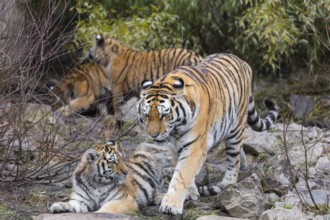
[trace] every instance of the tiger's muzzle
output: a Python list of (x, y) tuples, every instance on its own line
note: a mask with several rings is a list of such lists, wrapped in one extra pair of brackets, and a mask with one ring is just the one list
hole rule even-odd
[(160, 139), (164, 139), (166, 136), (166, 128), (165, 124), (162, 119), (160, 114), (155, 106), (152, 106), (150, 110), (149, 115), (147, 122), (146, 127), (148, 133), (152, 138), (157, 140)]

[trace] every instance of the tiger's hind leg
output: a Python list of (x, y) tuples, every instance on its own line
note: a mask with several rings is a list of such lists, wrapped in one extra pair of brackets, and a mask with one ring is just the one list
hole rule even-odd
[(129, 196), (128, 194), (128, 196), (122, 199), (117, 200), (113, 200), (106, 203), (98, 210), (95, 212), (99, 213), (103, 213), (122, 214), (127, 214), (132, 212), (139, 211), (139, 206), (132, 196)]
[(245, 154), (241, 148), (242, 146), (242, 137), (244, 128), (235, 128), (229, 135), (229, 136), (225, 142), (226, 162), (226, 169), (225, 174), (221, 182), (217, 183), (213, 185), (204, 186), (200, 186), (198, 190), (201, 196), (215, 195), (223, 191), (224, 188), (228, 185), (236, 183), (237, 181), (240, 168), (240, 160), (243, 159), (243, 166), (246, 166)]
[(69, 116), (74, 113), (85, 108), (88, 108), (95, 100), (93, 96), (82, 96), (84, 97), (79, 97), (71, 101), (69, 104), (58, 109), (57, 112), (58, 112), (65, 116)]

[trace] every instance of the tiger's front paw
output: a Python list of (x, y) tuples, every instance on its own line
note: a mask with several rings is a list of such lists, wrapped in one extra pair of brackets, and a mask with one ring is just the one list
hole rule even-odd
[(179, 197), (167, 194), (166, 194), (162, 201), (162, 203), (160, 207), (160, 212), (167, 214), (177, 215), (181, 215), (183, 211), (183, 206), (184, 200), (179, 198)]
[(54, 203), (49, 209), (50, 212), (52, 213), (56, 213), (71, 212), (75, 212), (72, 206), (71, 207), (68, 203), (62, 202), (57, 202), (59, 203)]
[(193, 200), (195, 201), (199, 199), (200, 195), (198, 191), (198, 189), (196, 185), (194, 183), (188, 190), (188, 199)]

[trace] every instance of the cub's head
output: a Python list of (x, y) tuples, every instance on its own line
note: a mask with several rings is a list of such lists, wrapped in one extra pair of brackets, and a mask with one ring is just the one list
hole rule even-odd
[(123, 45), (118, 41), (114, 39), (107, 37), (103, 37), (103, 36), (99, 34), (95, 36), (95, 42), (89, 51), (89, 59), (105, 66), (107, 66), (111, 61), (113, 59), (125, 48), (126, 50), (126, 46)]
[(123, 160), (121, 152), (121, 146), (119, 142), (114, 141), (110, 141), (106, 144), (96, 144), (91, 148), (86, 151), (83, 156), (81, 163), (85, 164), (87, 168), (84, 170), (86, 175), (90, 175), (90, 178), (92, 181), (96, 181), (100, 183), (115, 183), (121, 184), (125, 178), (127, 174), (127, 168)]
[(187, 93), (185, 81), (183, 77), (177, 76), (174, 74), (168, 74), (168, 75), (160, 79), (154, 83), (148, 80), (142, 82), (142, 89), (138, 106), (138, 113), (139, 121), (146, 130), (151, 138), (157, 141), (166, 141), (169, 136), (176, 132), (187, 130), (187, 122), (191, 120), (192, 113), (191, 102)]

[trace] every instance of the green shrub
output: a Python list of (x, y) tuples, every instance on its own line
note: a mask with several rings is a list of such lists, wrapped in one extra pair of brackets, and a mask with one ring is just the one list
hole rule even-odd
[[(180, 34), (176, 32), (176, 27), (179, 17), (161, 10), (160, 6), (152, 5), (152, 4), (144, 6), (131, 5), (123, 11), (120, 11), (116, 8), (107, 8), (103, 4), (99, 3), (82, 0), (78, 0), (73, 10), (76, 10), (79, 15), (83, 18), (77, 22), (77, 30), (74, 41), (76, 46), (82, 46), (86, 49), (90, 47), (94, 39), (94, 34), (104, 34), (118, 39), (124, 43), (140, 50), (167, 47), (181, 47), (181, 38)], [(145, 13), (144, 16), (139, 15)]]
[(250, 54), (253, 60), (249, 61), (266, 72), (274, 72), (283, 66), (288, 66), (296, 63), (300, 65), (306, 62), (310, 70), (313, 70), (314, 66), (325, 60), (329, 52), (330, 40), (327, 36), (326, 29), (329, 24), (330, 18), (330, 0), (300, 1), (246, 0), (244, 3), (247, 7), (242, 16), (238, 18), (238, 27), (243, 30), (243, 37), (245, 42), (242, 46), (242, 53), (247, 55)]
[(293, 1), (269, 0), (211, 0), (207, 1), (197, 0), (164, 0), (160, 1), (152, 0), (123, 1), (117, 0), (103, 0), (99, 1), (87, 0), (75, 0), (75, 6), (71, 8), (78, 13), (80, 18), (76, 24), (77, 31), (74, 40), (76, 46), (82, 46), (86, 49), (90, 46), (94, 34), (104, 33), (138, 49), (151, 49), (169, 47), (187, 47), (203, 55), (220, 52), (228, 52), (236, 54), (246, 60), (259, 73), (287, 73), (296, 69), (307, 66), (310, 70), (314, 70), (316, 66), (324, 62), (328, 62), (330, 47), (329, 31), (330, 13), (330, 0)]

